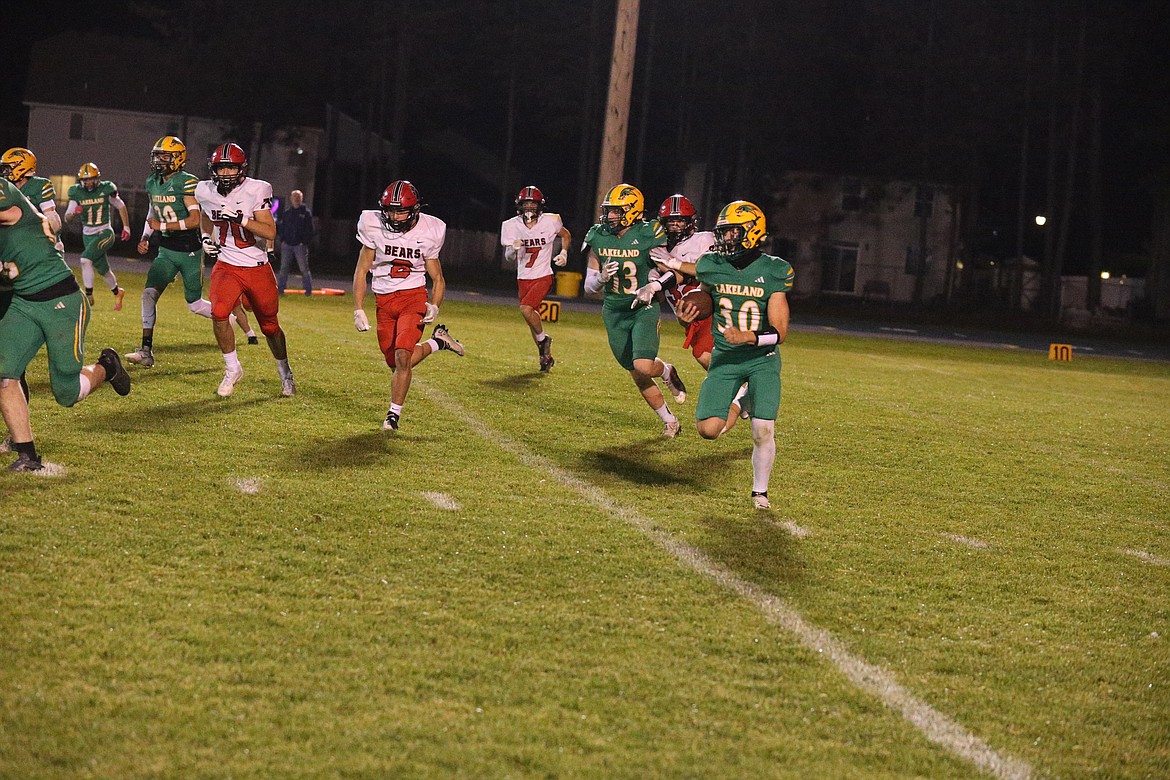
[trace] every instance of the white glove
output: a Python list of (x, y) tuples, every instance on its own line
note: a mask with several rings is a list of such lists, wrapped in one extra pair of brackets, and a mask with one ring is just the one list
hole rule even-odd
[(439, 313), (439, 307), (429, 302), (425, 304), (426, 308), (426, 312), (422, 320), (422, 324), (428, 324), (434, 321), (437, 317)]
[(559, 267), (564, 267), (567, 263), (567, 252), (562, 249), (553, 259), (553, 264)]
[(617, 273), (619, 269), (619, 262), (612, 260), (605, 263), (601, 268), (600, 276), (603, 283), (611, 280)]
[(208, 235), (204, 235), (201, 242), (204, 254), (211, 258), (216, 258), (220, 251), (220, 246)]
[(236, 211), (221, 211), (220, 216), (226, 221), (244, 226), (249, 222), (248, 217), (238, 210)]
[(679, 270), (681, 267), (681, 261), (669, 254), (668, 250), (664, 247), (654, 247), (649, 253), (651, 260), (672, 270)]
[(636, 291), (634, 299), (631, 304), (631, 309), (635, 309), (641, 306), (650, 304), (655, 296), (661, 289), (657, 282), (652, 281), (641, 287)]
[(371, 329), (365, 312), (361, 309), (356, 309), (353, 314), (354, 326), (358, 332), (365, 332)]

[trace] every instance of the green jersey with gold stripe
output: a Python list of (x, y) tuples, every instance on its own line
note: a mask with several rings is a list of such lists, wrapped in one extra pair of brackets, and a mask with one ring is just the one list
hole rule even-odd
[(656, 266), (650, 258), (650, 250), (667, 244), (667, 236), (657, 220), (652, 222), (635, 222), (620, 235), (609, 234), (598, 225), (591, 226), (583, 242), (591, 248), (601, 268), (611, 261), (616, 261), (619, 267), (617, 272), (604, 288), (603, 308), (630, 310), (637, 289), (649, 283), (648, 273)]
[[(165, 178), (158, 174), (152, 174), (146, 181), (145, 189), (149, 195), (151, 216), (163, 223), (180, 221), (191, 216), (185, 201), (186, 196), (194, 197), (198, 178), (182, 169)], [(161, 230), (160, 246), (171, 250), (190, 252), (200, 249), (200, 227), (196, 220), (189, 220), (195, 223), (189, 225), (185, 231)]]
[(45, 202), (55, 203), (56, 191), (50, 180), (44, 177), (30, 176), (27, 180), (19, 189), (37, 209), (43, 211), (42, 206)]
[(72, 185), (68, 191), (68, 199), (80, 205), (82, 226), (86, 233), (100, 232), (102, 229), (111, 227), (111, 212), (113, 208), (110, 200), (118, 197), (118, 191), (116, 186), (112, 181), (100, 180), (93, 190), (88, 190), (80, 183)]
[(56, 250), (56, 238), (41, 211), (18, 189), (9, 181), (0, 178), (0, 210), (18, 207), (22, 213), (16, 224), (0, 226), (0, 268), (19, 296), (26, 297), (46, 289), (72, 275), (60, 251)]
[(696, 263), (696, 278), (710, 290), (714, 303), (712, 330), (714, 339), (713, 360), (715, 353), (727, 353), (722, 357), (733, 357), (738, 361), (746, 361), (775, 352), (776, 346), (730, 345), (723, 336), (722, 331), (725, 327), (735, 327), (741, 330), (756, 331), (767, 326), (767, 303), (773, 293), (788, 293), (793, 286), (794, 272), (791, 264), (780, 258), (762, 253), (739, 269), (731, 261), (735, 259), (716, 253), (706, 253)]

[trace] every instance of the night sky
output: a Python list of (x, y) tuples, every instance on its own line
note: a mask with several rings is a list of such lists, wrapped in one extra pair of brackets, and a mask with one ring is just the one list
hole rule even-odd
[[(1086, 266), (1087, 226), (1100, 203), (1107, 263), (1140, 276), (1154, 212), (1170, 181), (1170, 11), (1162, 0), (805, 0), (643, 1), (626, 165), (626, 178), (642, 188), (651, 207), (681, 186), (687, 166), (705, 165), (714, 181), (713, 200), (746, 197), (767, 206), (771, 185), (785, 170), (808, 170), (953, 184), (975, 212), (963, 235), (965, 250), (1000, 258), (1014, 251), (1023, 131), (1028, 127), (1027, 211), (1044, 212), (1051, 151), (1058, 203), (1068, 187), (1069, 148), (1075, 149), (1068, 272)], [(179, 80), (175, 90), (222, 97), (225, 118), (274, 122), (316, 113), (327, 100), (403, 143), (401, 160), (376, 173), (364, 193), (351, 183), (336, 201), (341, 209), (369, 208), (385, 183), (399, 177), (415, 180), (434, 212), (456, 227), (497, 230), (503, 204), (523, 184), (538, 184), (578, 236), (595, 214), (594, 184), (615, 3), (450, 0), (444, 3), (344, 1), (336, 2), (103, 2), (65, 2), (47, 11), (26, 3), (4, 10), (8, 69), (0, 85), (4, 147), (25, 143), (24, 89), (27, 72), (46, 58), (72, 57), (84, 69), (85, 52), (68, 49), (90, 32), (118, 35), (132, 57), (138, 39), (151, 38), (173, 47)], [(450, 130), (502, 160), (508, 140), (509, 106), (515, 135), (511, 161), (520, 177), (501, 186), (475, 179), (426, 144)], [(1101, 197), (1093, 199), (1090, 172), (1100, 169)], [(1101, 154), (1092, 154), (1094, 128), (1099, 128)], [(1100, 121), (1094, 121), (1093, 96), (1100, 94)], [(719, 204), (700, 204), (708, 216)]]

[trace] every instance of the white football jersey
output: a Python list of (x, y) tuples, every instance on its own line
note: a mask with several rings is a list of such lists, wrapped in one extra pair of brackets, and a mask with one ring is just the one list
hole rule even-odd
[(243, 182), (224, 196), (219, 193), (214, 181), (201, 181), (196, 185), (195, 196), (201, 210), (213, 223), (212, 239), (221, 247), (217, 260), (234, 266), (253, 267), (265, 264), (268, 260), (263, 241), (246, 228), (221, 218), (223, 212), (241, 212), (251, 219), (256, 211), (269, 211), (272, 205), (273, 195), (271, 183), (246, 177)]
[(543, 213), (531, 228), (526, 225), (522, 217), (518, 215), (502, 223), (500, 240), (505, 249), (512, 249), (516, 250), (517, 274), (518, 279), (536, 279), (552, 275), (551, 261), (553, 256), (554, 240), (564, 225), (559, 214)]
[(382, 223), (380, 210), (363, 210), (360, 215), (357, 226), (357, 238), (364, 247), (375, 250), (375, 257), (372, 266), (372, 289), (375, 294), (382, 294), (426, 286), (425, 261), (432, 258), (437, 259), (445, 241), (446, 226), (442, 219), (420, 212), (417, 224), (407, 232), (397, 232), (387, 229)]
[[(711, 251), (713, 247), (715, 238), (713, 233), (709, 231), (698, 231), (677, 244), (669, 252), (670, 256), (675, 258), (682, 262), (697, 263), (699, 257)], [(667, 291), (666, 298), (672, 309), (677, 309), (677, 305), (686, 294), (700, 288), (698, 281), (692, 277), (684, 277), (679, 284)]]

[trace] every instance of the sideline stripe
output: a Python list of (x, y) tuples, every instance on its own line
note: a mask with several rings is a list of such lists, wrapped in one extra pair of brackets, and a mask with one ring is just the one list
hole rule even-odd
[(519, 461), (574, 490), (592, 505), (629, 524), (689, 568), (750, 602), (760, 609), (767, 621), (789, 631), (810, 651), (827, 657), (856, 686), (881, 700), (888, 707), (899, 712), (926, 737), (960, 758), (997, 777), (1023, 780), (1032, 777), (1033, 769), (1028, 763), (997, 751), (957, 722), (914, 695), (898, 683), (892, 673), (855, 655), (827, 631), (808, 622), (782, 599), (767, 592), (711, 559), (698, 549), (682, 542), (658, 528), (652, 520), (610, 499), (602, 490), (543, 457), (530, 452), (525, 446), (497, 432), (473, 415), (454, 399), (429, 384), (415, 381), (434, 402), (444, 405), (451, 414), (459, 417), (483, 439), (515, 456)]

